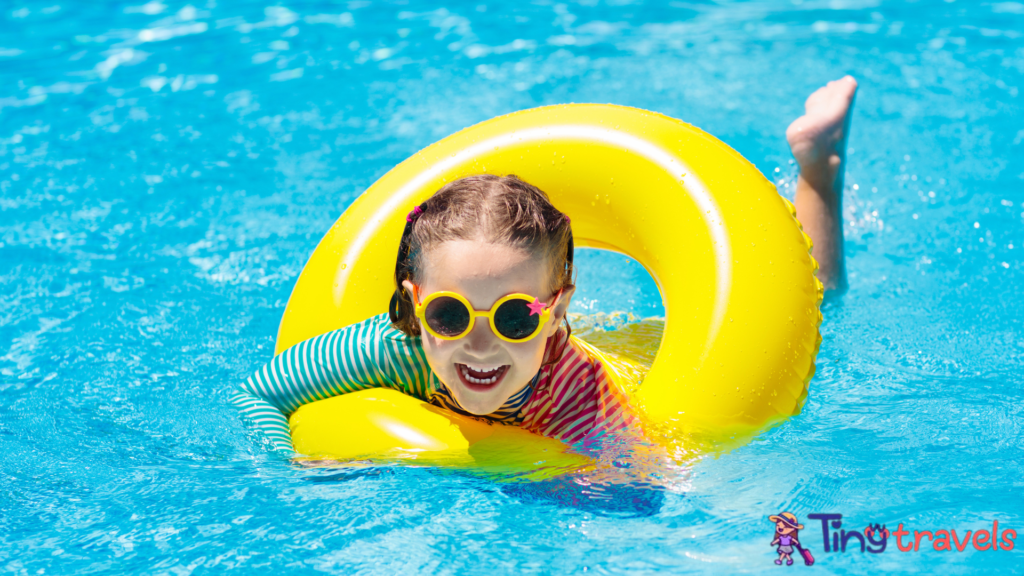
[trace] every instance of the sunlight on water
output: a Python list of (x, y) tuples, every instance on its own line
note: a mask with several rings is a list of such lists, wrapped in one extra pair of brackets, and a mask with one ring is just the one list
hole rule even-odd
[[(820, 0), (454, 4), (146, 0), (115, 2), (0, 2), (0, 514), (2, 567), (13, 574), (105, 572), (163, 574), (244, 571), (359, 573), (731, 573), (775, 570), (770, 515), (792, 510), (806, 527), (800, 535), (825, 571), (1008, 572), (1018, 567), (1017, 551), (899, 552), (892, 540), (884, 554), (825, 552), (818, 513), (842, 513), (844, 530), (861, 532), (870, 522), (921, 530), (1024, 529), (1021, 503), (1024, 348), (1021, 252), (1024, 248), (1024, 136), (1020, 90), (1024, 84), (1024, 9), (1019, 2)], [(818, 368), (803, 412), (735, 450), (661, 470), (661, 489), (568, 478), (510, 484), (445, 469), (385, 465), (307, 469), (276, 457), (227, 402), (232, 389), (271, 355), (278, 322), (298, 273), (324, 232), (363, 189), (415, 151), (466, 126), (516, 110), (562, 102), (609, 102), (654, 110), (691, 122), (737, 149), (792, 198), (795, 173), (783, 133), (813, 89), (848, 72), (861, 82), (850, 136), (843, 215), (851, 290), (825, 303)], [(601, 251), (580, 251), (574, 329), (597, 346), (619, 346), (642, 363), (651, 361), (665, 312), (653, 282), (639, 263)]]

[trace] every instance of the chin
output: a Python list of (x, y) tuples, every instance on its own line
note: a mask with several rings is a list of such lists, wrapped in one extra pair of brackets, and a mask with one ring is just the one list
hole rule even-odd
[(481, 403), (476, 403), (468, 401), (464, 399), (456, 398), (459, 404), (466, 412), (479, 416), (486, 416), (493, 413), (500, 408), (504, 401), (495, 404), (491, 402)]
[(459, 405), (466, 411), (476, 415), (488, 415), (499, 409), (521, 386), (517, 388), (513, 383), (517, 372), (512, 365), (502, 365), (498, 367), (489, 368), (485, 371), (477, 371), (468, 365), (456, 363), (453, 368), (450, 382), (455, 386), (449, 386)]

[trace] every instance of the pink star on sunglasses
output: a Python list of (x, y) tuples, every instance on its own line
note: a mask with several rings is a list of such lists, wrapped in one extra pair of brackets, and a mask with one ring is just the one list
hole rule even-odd
[(534, 302), (527, 305), (530, 310), (530, 316), (535, 315), (541, 315), (547, 307), (547, 304), (540, 302), (539, 299), (535, 298)]

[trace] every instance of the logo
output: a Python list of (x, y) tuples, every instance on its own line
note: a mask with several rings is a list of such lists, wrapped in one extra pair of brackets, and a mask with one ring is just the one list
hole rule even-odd
[(787, 566), (793, 565), (792, 553), (796, 550), (804, 560), (805, 565), (810, 566), (814, 564), (814, 558), (810, 551), (803, 547), (798, 539), (799, 531), (805, 527), (798, 523), (797, 517), (789, 512), (783, 512), (778, 515), (770, 516), (769, 520), (775, 523), (775, 536), (770, 545), (777, 547), (778, 558), (774, 561), (776, 565), (782, 565), (784, 561)]
[(1013, 551), (1017, 532), (1013, 529), (1005, 529), (1000, 533), (998, 520), (993, 521), (991, 531), (984, 529), (961, 529), (959, 533), (956, 529), (922, 530), (906, 530), (903, 523), (899, 523), (898, 528), (894, 531), (887, 530), (885, 525), (873, 524), (863, 530), (863, 534), (859, 531), (849, 531), (842, 529), (843, 514), (831, 513), (829, 514), (809, 514), (807, 518), (820, 521), (825, 552), (846, 552), (849, 546), (854, 550), (876, 554), (885, 553), (890, 535), (895, 538), (896, 548), (901, 552), (916, 552), (927, 549), (929, 544), (934, 551), (950, 551), (963, 552), (971, 543), (977, 551), (990, 550)]
[[(1015, 547), (1016, 530), (1009, 528), (1000, 529), (998, 520), (994, 520), (991, 527), (967, 529), (910, 530), (901, 522), (895, 530), (891, 530), (884, 524), (870, 523), (862, 530), (847, 530), (843, 528), (843, 515), (839, 513), (812, 513), (807, 515), (807, 520), (820, 522), (824, 554), (842, 554), (849, 551), (862, 553), (879, 554), (886, 552), (891, 537), (898, 552), (921, 552), (930, 549), (939, 552), (963, 552), (970, 547), (978, 551), (1012, 551)], [(791, 511), (768, 517), (776, 525), (771, 545), (776, 547), (777, 559), (773, 560), (776, 565), (793, 565), (795, 551), (808, 567), (816, 562), (805, 542), (801, 543), (800, 531), (805, 528)]]

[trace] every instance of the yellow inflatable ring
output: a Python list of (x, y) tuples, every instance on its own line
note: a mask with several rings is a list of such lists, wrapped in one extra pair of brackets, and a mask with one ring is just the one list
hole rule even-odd
[[(665, 332), (653, 366), (632, 398), (653, 433), (665, 435), (710, 433), (716, 436), (746, 434), (800, 412), (818, 349), (822, 287), (813, 274), (817, 266), (809, 254), (810, 242), (795, 219), (795, 209), (751, 163), (721, 141), (686, 123), (655, 113), (626, 107), (588, 104), (542, 107), (499, 117), (463, 130), (432, 145), (392, 169), (354, 201), (323, 238), (300, 275), (282, 318), (277, 341), (277, 353), (308, 338), (385, 313), (392, 290), (394, 260), (406, 214), (447, 182), (475, 173), (514, 174), (548, 193), (553, 203), (571, 217), (576, 246), (602, 248), (627, 254), (645, 266), (659, 286), (666, 310)], [(338, 439), (328, 442), (330, 417), (305, 418), (305, 434), (295, 422), (316, 409), (307, 404), (291, 418), (296, 449), (305, 453), (339, 452)]]

